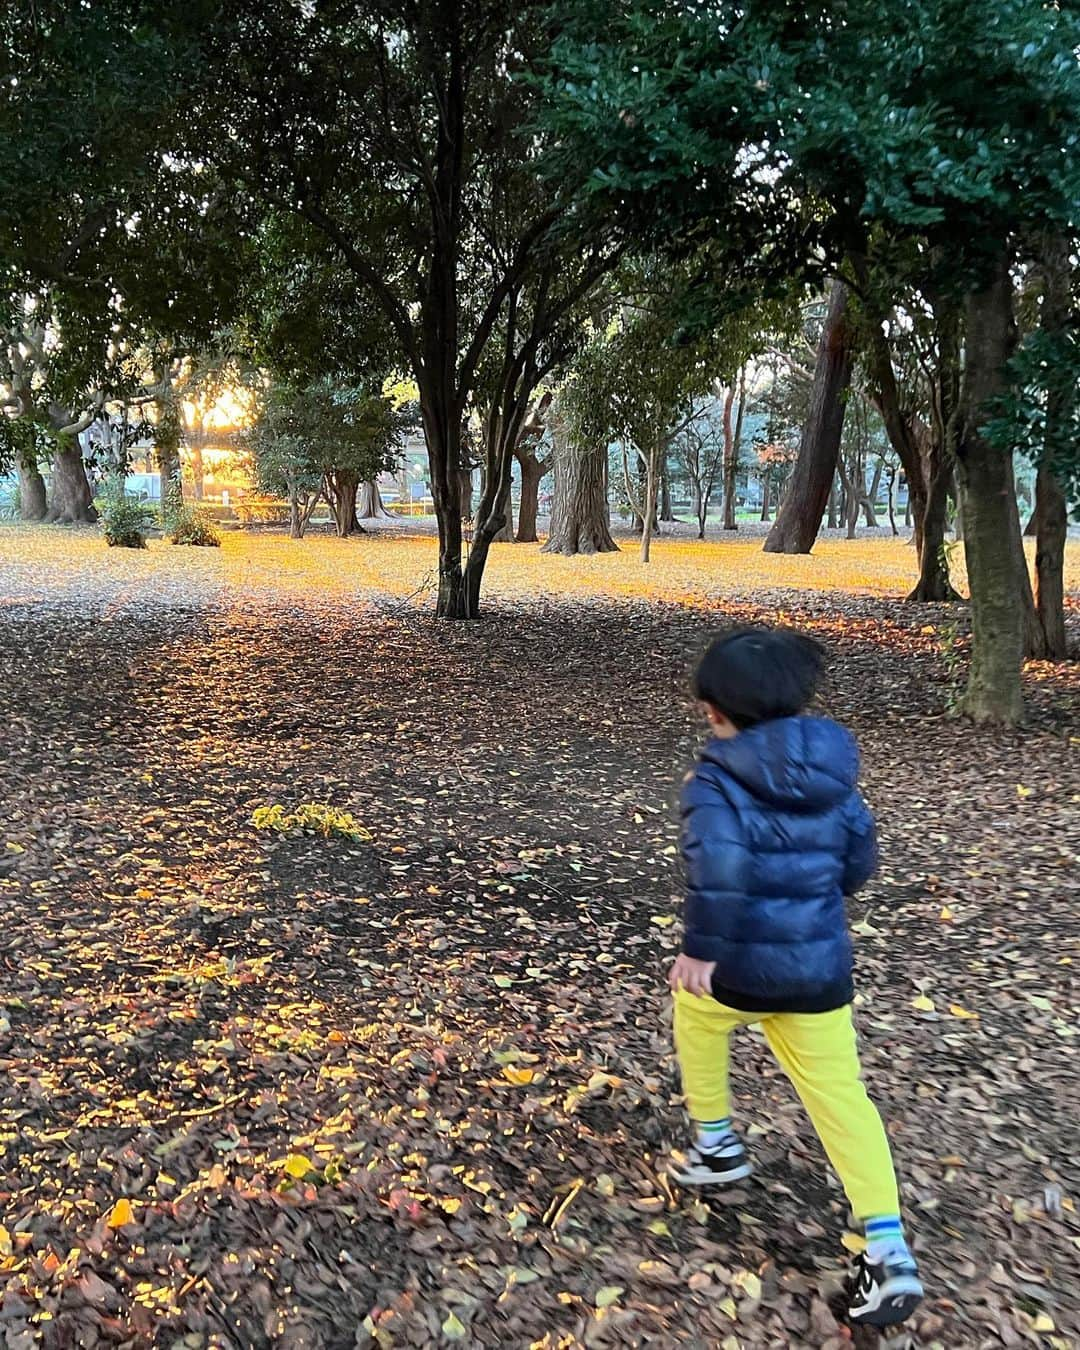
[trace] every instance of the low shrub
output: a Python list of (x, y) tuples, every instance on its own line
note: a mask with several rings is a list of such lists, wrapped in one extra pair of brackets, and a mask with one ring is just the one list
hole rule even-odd
[(145, 532), (154, 522), (154, 512), (147, 503), (120, 490), (108, 494), (103, 498), (100, 512), (107, 545), (111, 547), (146, 548)]
[(163, 528), (174, 545), (185, 545), (203, 547), (220, 547), (221, 537), (211, 517), (203, 508), (186, 503), (180, 491), (173, 487), (163, 504), (161, 515)]

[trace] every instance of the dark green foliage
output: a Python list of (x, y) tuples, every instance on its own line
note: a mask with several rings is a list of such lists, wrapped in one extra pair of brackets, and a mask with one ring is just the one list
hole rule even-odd
[(210, 514), (197, 506), (185, 501), (179, 486), (174, 484), (167, 494), (161, 509), (161, 517), (163, 528), (173, 544), (208, 547), (220, 547), (220, 535)]
[(111, 489), (104, 498), (101, 510), (101, 515), (106, 543), (111, 547), (119, 547), (139, 549), (146, 547), (145, 531), (154, 523), (154, 511), (146, 502), (127, 494), (120, 485)]

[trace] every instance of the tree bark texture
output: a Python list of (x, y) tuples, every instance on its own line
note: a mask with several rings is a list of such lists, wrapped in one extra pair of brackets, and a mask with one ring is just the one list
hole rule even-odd
[(97, 521), (98, 515), (92, 500), (93, 496), (77, 438), (64, 437), (60, 439), (54, 454), (52, 469), (50, 500), (45, 520), (56, 524), (90, 524)]
[(1036, 488), (1036, 518), (1035, 599), (1036, 609), (1043, 633), (1045, 659), (1059, 661), (1067, 659), (1067, 648), (1064, 612), (1064, 557), (1068, 526), (1066, 498), (1059, 481), (1049, 464), (1039, 467)]
[(722, 470), (723, 484), (723, 530), (737, 530), (735, 494), (737, 467), (737, 453), (732, 422), (732, 412), (736, 391), (733, 383), (726, 391), (723, 407), (723, 416), (722, 420), (724, 445)]
[(764, 544), (765, 551), (783, 553), (809, 553), (818, 534), (836, 469), (844, 420), (845, 398), (852, 377), (853, 335), (848, 309), (849, 301), (847, 286), (837, 279), (833, 284), (816, 360), (808, 414), (801, 439), (799, 453), (783, 504)]
[(1013, 540), (1019, 531), (1011, 457), (990, 444), (981, 433), (987, 404), (1003, 387), (1005, 366), (1015, 342), (1008, 254), (1003, 250), (992, 276), (967, 298), (964, 384), (957, 462), (973, 620), (972, 659), (963, 708), (975, 721), (1014, 724), (1022, 716), (1023, 602)]
[(19, 512), (21, 521), (37, 522), (45, 519), (48, 509), (46, 485), (35, 458), (21, 453), (17, 462), (19, 493)]
[(619, 551), (610, 531), (606, 476), (607, 447), (584, 448), (575, 445), (559, 434), (554, 443), (554, 489), (549, 536), (541, 551), (568, 556)]
[(391, 519), (391, 514), (386, 508), (382, 500), (377, 480), (369, 480), (360, 484), (357, 511), (357, 517), (362, 520), (379, 519)]
[[(1053, 467), (1053, 455), (1064, 412), (1062, 392), (1053, 389), (1047, 400), (1044, 455), (1036, 478), (1036, 510), (1035, 607), (1042, 638), (1043, 654), (1046, 659), (1062, 661), (1067, 655), (1064, 608), (1064, 561), (1068, 527), (1068, 512), (1066, 498)], [(1070, 239), (1062, 233), (1052, 233), (1042, 241), (1041, 256), (1044, 289), (1041, 322), (1043, 330), (1055, 336), (1064, 331), (1073, 319), (1071, 290)]]

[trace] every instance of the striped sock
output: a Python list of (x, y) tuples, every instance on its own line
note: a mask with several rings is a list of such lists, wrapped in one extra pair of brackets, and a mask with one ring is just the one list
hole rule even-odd
[(913, 1260), (905, 1238), (901, 1218), (897, 1215), (883, 1215), (866, 1220), (864, 1227), (867, 1244), (867, 1257), (873, 1264), (884, 1260), (893, 1261), (906, 1259)]
[(722, 1143), (735, 1142), (736, 1138), (730, 1116), (718, 1119), (706, 1121), (694, 1121), (697, 1131), (696, 1143), (699, 1148), (708, 1151), (715, 1151)]

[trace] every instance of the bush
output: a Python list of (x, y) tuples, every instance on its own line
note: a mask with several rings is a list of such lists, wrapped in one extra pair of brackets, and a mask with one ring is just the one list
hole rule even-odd
[(162, 509), (162, 523), (173, 544), (206, 547), (219, 547), (221, 542), (221, 537), (208, 513), (183, 501), (182, 493), (172, 490)]
[(111, 547), (146, 548), (145, 530), (154, 522), (153, 512), (147, 503), (120, 490), (106, 495), (102, 502), (101, 513), (106, 543)]
[(182, 511), (172, 517), (170, 538), (173, 544), (209, 547), (219, 547), (221, 542), (221, 537), (211, 517), (203, 509), (185, 506)]

